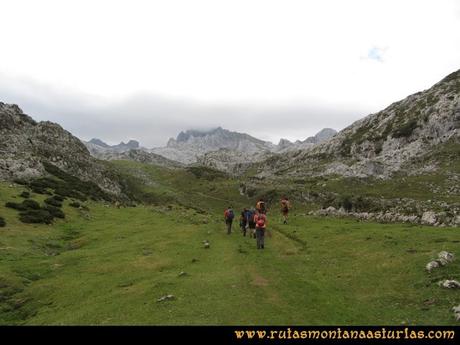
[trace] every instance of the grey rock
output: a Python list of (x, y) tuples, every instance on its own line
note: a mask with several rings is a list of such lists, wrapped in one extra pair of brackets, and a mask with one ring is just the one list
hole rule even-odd
[(444, 288), (448, 288), (451, 289), (460, 288), (460, 282), (459, 282), (455, 280), (446, 280), (439, 282), (438, 285)]
[(426, 269), (429, 273), (430, 272), (434, 269), (440, 267), (440, 264), (436, 261), (432, 261), (430, 262), (426, 265)]
[(170, 294), (163, 296), (157, 299), (157, 302), (161, 302), (170, 300), (174, 300), (175, 298), (175, 296), (171, 294)]
[(436, 213), (432, 211), (427, 211), (423, 213), (421, 220), (422, 223), (428, 225), (435, 225), (437, 221)]
[(452, 262), (455, 258), (455, 255), (452, 253), (445, 251), (440, 251), (442, 252), (438, 253), (438, 258), (442, 260), (444, 260), (448, 263)]

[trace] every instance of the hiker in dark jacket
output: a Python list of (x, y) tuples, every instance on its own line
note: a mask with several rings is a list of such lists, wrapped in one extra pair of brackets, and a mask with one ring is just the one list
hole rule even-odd
[(247, 212), (248, 226), (250, 233), (250, 237), (255, 238), (256, 238), (255, 230), (256, 226), (254, 219), (255, 214), (255, 210), (256, 209), (252, 208)]
[(264, 249), (264, 242), (265, 234), (267, 229), (266, 228), (267, 219), (266, 215), (260, 212), (259, 212), (254, 216), (254, 220), (256, 224), (256, 233), (257, 245), (257, 249)]
[(231, 234), (231, 230), (232, 224), (234, 218), (234, 214), (233, 210), (231, 206), (229, 206), (224, 212), (224, 217), (227, 228), (227, 234)]
[(248, 223), (248, 211), (245, 207), (241, 213), (240, 220), (240, 226), (243, 233), (243, 236), (246, 236), (247, 229)]

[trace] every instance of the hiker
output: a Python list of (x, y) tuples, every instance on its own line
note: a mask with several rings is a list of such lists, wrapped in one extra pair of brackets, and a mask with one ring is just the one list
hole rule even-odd
[(247, 212), (248, 227), (250, 232), (250, 237), (252, 238), (256, 238), (255, 227), (256, 229), (256, 224), (254, 220), (255, 212), (256, 212), (254, 208), (249, 209)]
[(285, 195), (281, 200), (281, 211), (283, 218), (283, 224), (287, 224), (287, 222), (289, 210), (291, 206), (289, 200)]
[(234, 218), (234, 214), (233, 210), (231, 206), (229, 206), (224, 212), (224, 217), (227, 228), (227, 234), (231, 234), (231, 230), (232, 224)]
[(241, 211), (240, 222), (241, 231), (243, 232), (243, 236), (246, 236), (246, 233), (248, 224), (248, 220), (247, 215), (248, 211), (247, 208), (244, 208), (242, 212)]
[(259, 199), (259, 200), (256, 204), (256, 210), (260, 213), (266, 214), (264, 213), (266, 213), (266, 209), (265, 202), (264, 203), (263, 199)]
[(256, 224), (256, 233), (257, 245), (257, 249), (264, 249), (264, 238), (265, 236), (267, 219), (265, 214), (259, 212), (254, 216), (254, 220)]

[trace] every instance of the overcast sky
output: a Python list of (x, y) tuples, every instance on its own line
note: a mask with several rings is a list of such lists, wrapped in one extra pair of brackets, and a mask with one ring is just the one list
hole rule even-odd
[(324, 127), (339, 129), (412, 93), (428, 88), (448, 74), (460, 68), (460, 0), (240, 0), (88, 1), (42, 1), (0, 0), (0, 101), (17, 104), (35, 119), (55, 121), (82, 139), (97, 137), (111, 144), (136, 138), (145, 147), (164, 146), (169, 137), (175, 137), (179, 131), (192, 128), (202, 129), (220, 126), (276, 142), (282, 137), (302, 140)]

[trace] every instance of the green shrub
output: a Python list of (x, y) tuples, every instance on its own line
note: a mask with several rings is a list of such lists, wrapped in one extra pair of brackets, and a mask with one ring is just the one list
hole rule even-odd
[(57, 207), (62, 207), (62, 202), (58, 200), (57, 200), (53, 197), (49, 198), (48, 198), (44, 200), (45, 203), (49, 205), (51, 205)]
[(26, 191), (23, 191), (20, 195), (20, 197), (27, 199), (30, 197), (30, 193)]
[(56, 166), (52, 164), (47, 162), (43, 162), (43, 165), (46, 171), (57, 178), (53, 180), (56, 185), (54, 187), (55, 193), (64, 196), (77, 198), (81, 200), (87, 196), (91, 196), (98, 200), (105, 200), (110, 201), (110, 196), (105, 193), (98, 185), (93, 182), (89, 181), (83, 181), (78, 178), (67, 173), (60, 169)]
[(0, 227), (5, 227), (6, 225), (6, 223), (3, 217), (0, 216)]
[(48, 211), (53, 217), (58, 218), (65, 218), (65, 215), (63, 211), (59, 208), (54, 206), (48, 205), (47, 204), (44, 208), (44, 210)]
[(69, 206), (76, 208), (78, 208), (82, 205), (78, 202), (74, 201), (74, 202), (69, 203)]
[(65, 199), (65, 197), (61, 195), (57, 194), (53, 196), (54, 199), (58, 201), (63, 202)]
[(200, 166), (196, 166), (198, 167), (188, 167), (186, 170), (193, 174), (194, 176), (198, 178), (202, 178), (208, 180), (214, 180), (220, 178), (224, 178), (228, 176), (224, 173), (218, 170), (213, 169), (208, 167)]
[(40, 204), (36, 201), (31, 199), (27, 199), (22, 202), (26, 209), (32, 209), (36, 210), (40, 209)]
[(413, 119), (411, 120), (400, 127), (401, 128), (396, 129), (392, 135), (393, 138), (409, 137), (412, 133), (414, 130), (414, 129), (418, 127), (417, 122), (415, 119)]
[(26, 223), (38, 223), (51, 224), (53, 220), (53, 216), (51, 215), (49, 211), (42, 209), (38, 210), (28, 210), (20, 212), (19, 218), (21, 222)]
[(21, 203), (7, 202), (6, 204), (5, 202), (5, 207), (6, 207), (18, 210), (23, 211), (27, 209), (27, 207)]
[(339, 200), (339, 206), (344, 208), (347, 212), (350, 212), (352, 210), (353, 206), (353, 202), (351, 197), (346, 195), (344, 196), (342, 196)]

